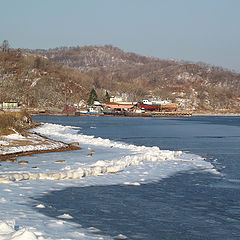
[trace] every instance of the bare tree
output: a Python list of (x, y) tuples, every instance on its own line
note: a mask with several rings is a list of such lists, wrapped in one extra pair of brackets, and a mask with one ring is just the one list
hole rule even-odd
[(2, 51), (4, 52), (8, 52), (10, 47), (8, 40), (4, 40), (2, 44)]

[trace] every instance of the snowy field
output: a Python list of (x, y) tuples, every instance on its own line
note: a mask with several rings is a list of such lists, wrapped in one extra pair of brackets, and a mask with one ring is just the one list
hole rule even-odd
[[(79, 142), (82, 150), (67, 152), (58, 152), (27, 156), (18, 158), (18, 160), (27, 160), (28, 164), (24, 165), (20, 165), (13, 162), (1, 162), (0, 171), (0, 215), (0, 240), (10, 239), (12, 240), (59, 239), (112, 239), (110, 236), (105, 236), (98, 234), (99, 230), (93, 226), (87, 229), (82, 228), (81, 225), (75, 223), (70, 219), (74, 218), (67, 212), (58, 216), (58, 219), (48, 217), (38, 212), (38, 208), (52, 208), (35, 202), (34, 198), (40, 197), (53, 190), (61, 190), (67, 187), (74, 186), (81, 187), (103, 185), (129, 185), (140, 186), (147, 183), (160, 180), (181, 172), (187, 171), (189, 172), (206, 171), (214, 174), (218, 174), (211, 164), (199, 156), (176, 151), (161, 150), (157, 147), (150, 147), (130, 145), (122, 142), (117, 142), (107, 139), (97, 138), (79, 133), (82, 129), (74, 127), (46, 123), (42, 126), (33, 130), (52, 139), (63, 141), (67, 143), (74, 142)], [(113, 239), (126, 239), (128, 237), (120, 234)], [(7, 141), (2, 140), (1, 144), (7, 146)]]

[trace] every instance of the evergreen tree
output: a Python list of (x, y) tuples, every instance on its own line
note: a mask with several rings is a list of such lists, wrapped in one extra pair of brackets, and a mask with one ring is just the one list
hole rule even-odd
[(94, 88), (93, 88), (90, 93), (87, 103), (89, 104), (87, 105), (93, 105), (94, 101), (98, 101), (98, 97), (96, 92)]
[(105, 100), (105, 102), (110, 102), (110, 96), (108, 92), (109, 91), (106, 91)]

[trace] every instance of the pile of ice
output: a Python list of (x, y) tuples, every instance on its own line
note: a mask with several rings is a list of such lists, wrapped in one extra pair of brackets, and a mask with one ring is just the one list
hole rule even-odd
[(18, 230), (15, 230), (16, 226), (15, 225), (15, 221), (13, 220), (9, 221), (0, 221), (0, 240), (38, 240), (42, 239), (43, 240), (43, 238), (38, 238), (34, 232), (30, 229), (22, 228)]
[(37, 172), (26, 171), (22, 172), (2, 172), (0, 175), (0, 183), (3, 183), (11, 181), (32, 180), (51, 180), (74, 179), (79, 179), (88, 176), (97, 176), (106, 174), (119, 172), (131, 166), (137, 166), (149, 162), (160, 162), (167, 161), (172, 162), (172, 165), (179, 161), (186, 162), (191, 162), (191, 164), (199, 167), (211, 169), (213, 166), (209, 163), (205, 162), (202, 166), (203, 159), (196, 155), (193, 159), (191, 155), (178, 151), (160, 150), (159, 147), (155, 147), (137, 146), (135, 145), (112, 141), (108, 139), (104, 139), (99, 137), (89, 136), (79, 133), (79, 128), (47, 123), (39, 127), (34, 130), (42, 135), (46, 135), (57, 140), (68, 142), (76, 141), (86, 148), (90, 146), (93, 147), (101, 147), (104, 149), (109, 149), (116, 150), (118, 153), (123, 150), (128, 153), (121, 157), (111, 160), (98, 160), (91, 164), (87, 163), (83, 166), (77, 168), (75, 164), (69, 165), (59, 171)]
[(104, 139), (100, 137), (96, 137), (87, 135), (85, 135), (79, 132), (80, 128), (71, 126), (64, 126), (56, 124), (46, 123), (45, 123), (39, 127), (34, 129), (34, 132), (36, 132), (42, 135), (59, 140), (66, 142), (78, 142), (81, 144), (87, 145), (91, 145), (103, 147), (109, 147), (113, 148), (124, 149), (137, 152), (137, 151), (141, 151), (144, 152), (144, 151), (149, 149), (149, 147), (141, 146), (137, 146), (132, 144), (128, 144), (120, 142), (113, 141), (109, 139)]
[(65, 167), (70, 170), (66, 171), (56, 172), (43, 172), (37, 173), (25, 172), (21, 173), (17, 172), (7, 172), (6, 174), (2, 173), (0, 175), (0, 183), (3, 183), (11, 181), (32, 180), (42, 180), (46, 179), (51, 180), (74, 179), (79, 179), (83, 177), (90, 176), (97, 176), (110, 173), (116, 173), (121, 171), (130, 166), (135, 165), (135, 166), (143, 164), (145, 162), (151, 162), (171, 160), (180, 161), (179, 155), (180, 157), (183, 152), (165, 151), (160, 151), (158, 147), (148, 148), (148, 151), (132, 155), (128, 155), (117, 160), (108, 161), (104, 161), (100, 160), (95, 163), (85, 167), (81, 167), (77, 169), (73, 169), (71, 170), (71, 166)]

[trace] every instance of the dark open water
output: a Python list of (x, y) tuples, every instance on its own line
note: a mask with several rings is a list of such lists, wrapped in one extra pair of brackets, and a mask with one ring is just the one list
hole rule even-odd
[(88, 135), (93, 135), (138, 145), (153, 146), (158, 146), (162, 149), (177, 150), (194, 153), (205, 157), (207, 161), (211, 162), (222, 175), (215, 175), (204, 172), (195, 173), (183, 172), (157, 182), (136, 186), (121, 185), (105, 186), (76, 187), (52, 192), (37, 200), (44, 204), (53, 205), (54, 209), (39, 209), (42, 213), (54, 217), (66, 212), (75, 218), (72, 220), (77, 222), (85, 228), (93, 226), (101, 230), (103, 235), (115, 236), (120, 233), (126, 235), (130, 239), (171, 239), (197, 239), (240, 239), (240, 117), (209, 117), (205, 116), (186, 118), (125, 118), (103, 117), (52, 117), (36, 116), (35, 121), (46, 122), (82, 127), (81, 133)]

